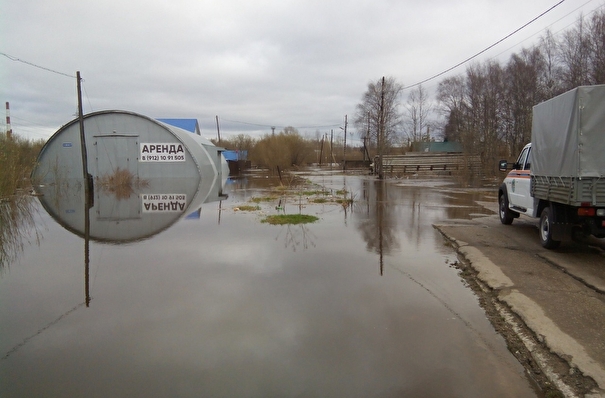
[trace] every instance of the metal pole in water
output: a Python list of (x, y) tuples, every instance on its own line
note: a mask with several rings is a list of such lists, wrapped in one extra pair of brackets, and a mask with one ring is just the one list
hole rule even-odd
[(85, 198), (84, 219), (85, 223), (84, 227), (85, 237), (85, 302), (87, 307), (89, 306), (91, 298), (90, 299), (89, 280), (89, 247), (90, 225), (90, 217), (89, 212), (92, 205), (92, 176), (89, 176), (87, 164), (87, 154), (85, 136), (83, 114), (80, 71), (76, 71), (77, 84), (78, 106), (78, 114), (80, 133), (80, 139), (82, 159)]

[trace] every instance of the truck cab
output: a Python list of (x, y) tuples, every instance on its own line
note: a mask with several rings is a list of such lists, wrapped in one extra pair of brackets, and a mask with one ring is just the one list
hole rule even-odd
[(552, 235), (557, 228), (553, 219), (554, 211), (550, 209), (548, 202), (536, 199), (532, 194), (532, 177), (531, 173), (532, 157), (532, 144), (530, 143), (523, 148), (515, 163), (510, 163), (505, 160), (499, 161), (499, 170), (503, 172), (509, 171), (499, 188), (498, 194), (499, 210), (499, 217), (502, 224), (508, 225), (512, 224), (513, 220), (523, 214), (530, 217), (540, 217), (540, 238), (542, 246), (549, 249), (557, 248), (560, 244), (560, 240), (556, 240)]
[[(501, 201), (499, 205), (503, 205), (511, 211), (514, 218), (518, 217), (519, 214), (525, 214), (529, 216), (535, 217), (536, 204), (534, 199), (530, 193), (531, 180), (530, 175), (532, 154), (531, 149), (531, 143), (525, 146), (516, 161), (513, 165), (501, 160), (499, 167), (501, 171), (505, 171), (509, 169), (509, 164), (512, 169), (508, 173), (503, 182), (503, 186), (501, 186), (499, 196), (505, 195), (505, 201)], [(506, 211), (506, 209), (501, 207), (500, 212)]]

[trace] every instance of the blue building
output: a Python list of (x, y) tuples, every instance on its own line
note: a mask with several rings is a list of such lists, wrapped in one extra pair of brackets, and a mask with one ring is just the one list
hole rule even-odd
[(182, 129), (201, 136), (201, 130), (197, 119), (189, 119), (161, 118), (156, 119), (156, 120)]
[[(242, 169), (251, 167), (247, 161), (247, 151), (229, 150), (226, 149), (221, 151), (223, 156), (227, 162), (231, 174), (238, 174)], [(167, 124), (190, 132), (201, 136), (201, 131), (197, 119), (166, 118), (158, 118), (157, 120)]]

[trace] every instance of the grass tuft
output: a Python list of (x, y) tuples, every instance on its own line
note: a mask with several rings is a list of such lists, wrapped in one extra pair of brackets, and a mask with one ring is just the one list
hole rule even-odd
[(240, 205), (242, 206), (237, 206), (235, 209), (242, 211), (257, 211), (261, 209), (260, 206), (256, 205)]
[(309, 215), (297, 214), (282, 214), (280, 215), (271, 215), (266, 217), (266, 218), (260, 221), (263, 223), (268, 223), (272, 225), (300, 224), (312, 223), (320, 219), (317, 217)]
[(277, 197), (254, 197), (250, 199), (250, 201), (255, 203), (268, 202), (274, 201), (278, 199)]

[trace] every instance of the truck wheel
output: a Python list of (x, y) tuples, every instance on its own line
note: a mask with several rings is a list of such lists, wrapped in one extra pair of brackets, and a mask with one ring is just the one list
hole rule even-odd
[(552, 230), (551, 228), (553, 223), (552, 210), (548, 207), (543, 209), (541, 214), (539, 226), (540, 238), (542, 246), (547, 249), (555, 249), (559, 246), (561, 242), (552, 238)]
[(515, 213), (509, 209), (509, 205), (507, 196), (505, 192), (501, 192), (499, 196), (499, 215), (501, 223), (507, 225), (511, 225), (515, 217)]

